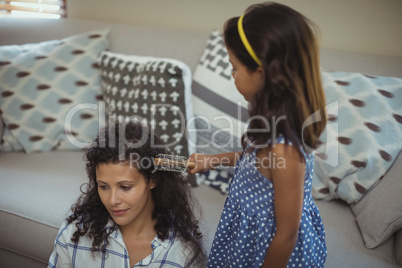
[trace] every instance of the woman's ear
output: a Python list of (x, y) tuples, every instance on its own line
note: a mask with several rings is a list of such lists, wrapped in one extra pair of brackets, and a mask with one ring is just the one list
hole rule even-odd
[(151, 179), (149, 184), (149, 188), (150, 190), (156, 187), (157, 185), (154, 180)]

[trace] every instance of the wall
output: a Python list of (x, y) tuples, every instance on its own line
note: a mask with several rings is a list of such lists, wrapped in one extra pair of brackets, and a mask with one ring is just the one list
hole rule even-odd
[[(278, 0), (278, 2), (288, 5), (310, 18), (320, 27), (322, 33), (321, 42), (323, 47), (358, 52), (402, 57), (402, 0)], [(215, 29), (221, 30), (224, 22), (228, 17), (239, 16), (250, 4), (262, 2), (250, 0), (112, 0), (67, 0), (68, 16), (72, 18), (83, 18), (116, 22), (199, 30), (209, 32)]]

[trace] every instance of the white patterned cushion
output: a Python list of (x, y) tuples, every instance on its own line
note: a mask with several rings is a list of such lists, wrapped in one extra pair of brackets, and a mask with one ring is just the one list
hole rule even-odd
[[(194, 145), (196, 140), (195, 131), (187, 132), (188, 127), (193, 128), (194, 121), (190, 120), (193, 116), (193, 109), (191, 99), (191, 72), (188, 66), (179, 60), (150, 57), (119, 54), (105, 51), (99, 56), (98, 61), (102, 75), (102, 89), (109, 121), (115, 119), (122, 121), (130, 119), (146, 123), (164, 142), (172, 154), (188, 156), (195, 151)], [(196, 184), (194, 175), (188, 175), (190, 183)]]
[(207, 42), (206, 47), (195, 70), (193, 80), (193, 100), (194, 112), (196, 117), (197, 137), (197, 152), (206, 153), (219, 153), (241, 149), (240, 138), (245, 130), (245, 124), (248, 119), (247, 103), (235, 87), (234, 80), (231, 74), (232, 68), (224, 42), (223, 38), (219, 31), (215, 30), (211, 34)]
[[(36, 44), (23, 44), (25, 45), (8, 46), (4, 46), (0, 47), (0, 66), (1, 70), (3, 65), (7, 65), (11, 63), (11, 60), (16, 59), (20, 54), (25, 52), (36, 46)], [(0, 141), (0, 151), (5, 152), (19, 151), (23, 151), (23, 148), (16, 138), (12, 135), (9, 129), (5, 125), (3, 120), (0, 122), (3, 129), (2, 134)], [(7, 97), (10, 93), (1, 93), (3, 98)], [(0, 109), (1, 114), (3, 109)], [(1, 91), (1, 84), (0, 89)]]
[[(58, 149), (77, 149), (94, 138), (99, 127), (97, 105), (101, 98), (100, 77), (95, 63), (99, 53), (107, 48), (107, 30), (91, 32), (66, 38), (61, 40), (54, 40), (33, 44), (6, 46), (0, 47), (0, 103), (3, 121), (6, 127), (0, 149), (2, 151), (9, 151), (23, 149), (28, 153)], [(80, 109), (74, 114), (68, 112), (78, 105), (88, 106), (84, 109)], [(71, 125), (65, 125), (66, 120), (71, 121)], [(65, 127), (69, 133), (65, 134)]]
[[(224, 42), (223, 37), (219, 31), (215, 30), (211, 33), (199, 62), (195, 70), (193, 78), (193, 102), (195, 118), (195, 122), (197, 130), (197, 153), (214, 154), (241, 150), (241, 137), (245, 129), (248, 118), (247, 103), (242, 95), (237, 91), (233, 78), (231, 74), (232, 68)], [(220, 191), (224, 194), (227, 193), (228, 186), (233, 175), (233, 168), (219, 167), (212, 171), (208, 171), (200, 176), (200, 182), (210, 186)]]
[(328, 111), (329, 117), (327, 128), (321, 136), (323, 143), (319, 148), (314, 167), (313, 194), (315, 198), (328, 200), (336, 198), (340, 198), (351, 204), (359, 201), (379, 180), (387, 171), (392, 164), (401, 149), (402, 127), (402, 79), (367, 75), (357, 73), (337, 72), (323, 72), (322, 75), (327, 105), (336, 107)]

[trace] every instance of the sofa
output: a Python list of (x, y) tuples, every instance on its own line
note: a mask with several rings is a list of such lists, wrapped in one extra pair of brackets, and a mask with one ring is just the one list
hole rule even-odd
[[(46, 267), (48, 259), (52, 251), (56, 235), (72, 204), (80, 195), (80, 186), (87, 181), (82, 149), (65, 147), (56, 150), (47, 148), (43, 151), (29, 151), (18, 149), (0, 152), (0, 266), (6, 268), (19, 267)], [(394, 138), (397, 144), (395, 152), (390, 156), (393, 161), (382, 172), (381, 179), (374, 179), (375, 183), (364, 188), (359, 199), (349, 202), (337, 195), (333, 198), (324, 195), (332, 192), (334, 179), (328, 183), (327, 188), (323, 187), (324, 182), (320, 181), (320, 187), (327, 190), (317, 192), (316, 202), (324, 222), (328, 255), (325, 267), (331, 268), (346, 267), (398, 267), (397, 262), (401, 263), (402, 247), (400, 225), (402, 214), (401, 209), (398, 215), (393, 211), (401, 208), (398, 202), (393, 203), (377, 213), (375, 209), (365, 212), (362, 202), (378, 191), (387, 191), (382, 189), (399, 189), (402, 160), (396, 157), (401, 148), (401, 136)], [(107, 28), (107, 51), (129, 55), (140, 55), (173, 59), (184, 62), (196, 79), (195, 73), (210, 34), (206, 32), (161, 28), (96, 21), (72, 19), (63, 19), (57, 20), (0, 18), (0, 46), (17, 45), (53, 40), (60, 40), (66, 37)], [(402, 58), (373, 55), (327, 49), (322, 48), (321, 53), (321, 64), (323, 69), (331, 71), (353, 72), (388, 77), (402, 78)], [(226, 189), (217, 180), (214, 174), (199, 176), (191, 189), (200, 206), (200, 218), (206, 250), (209, 251), (226, 196)], [(397, 219), (393, 221), (385, 240), (369, 248), (363, 235), (364, 213), (369, 214), (378, 221), (384, 220), (381, 212), (385, 213), (388, 209)], [(387, 176), (399, 177), (399, 184), (390, 186), (385, 185)], [(402, 204), (401, 194), (391, 194), (392, 198)], [(386, 196), (378, 198), (377, 203), (388, 202)], [(0, 125), (2, 136), (6, 130), (3, 121)], [(41, 100), (32, 97), (30, 102), (39, 104)], [(0, 61), (4, 66), (3, 56), (0, 49)], [(3, 92), (1, 97), (5, 99), (10, 93)], [(223, 170), (221, 175), (231, 173)], [(396, 109), (401, 110), (401, 101)], [(7, 115), (2, 110), (2, 117)], [(42, 106), (48, 105), (41, 101)], [(399, 102), (401, 88), (399, 88)]]

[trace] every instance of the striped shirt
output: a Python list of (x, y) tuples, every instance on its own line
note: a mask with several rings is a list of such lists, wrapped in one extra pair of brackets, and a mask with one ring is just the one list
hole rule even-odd
[[(109, 243), (106, 254), (99, 252), (94, 256), (91, 251), (92, 244), (92, 240), (85, 236), (79, 238), (79, 242), (75, 243), (71, 241), (71, 237), (76, 230), (75, 222), (68, 224), (64, 223), (61, 227), (55, 240), (54, 250), (49, 259), (48, 268), (74, 267), (77, 268), (130, 268), (129, 255), (119, 228), (115, 228), (113, 232), (109, 235)], [(151, 243), (153, 250), (151, 254), (133, 266), (131, 267), (161, 267), (165, 268), (176, 267), (192, 267), (195, 257), (189, 257), (188, 251), (180, 240), (176, 237), (174, 232), (171, 232), (169, 237), (163, 241), (156, 236)], [(108, 222), (107, 228), (113, 228), (112, 222)]]

